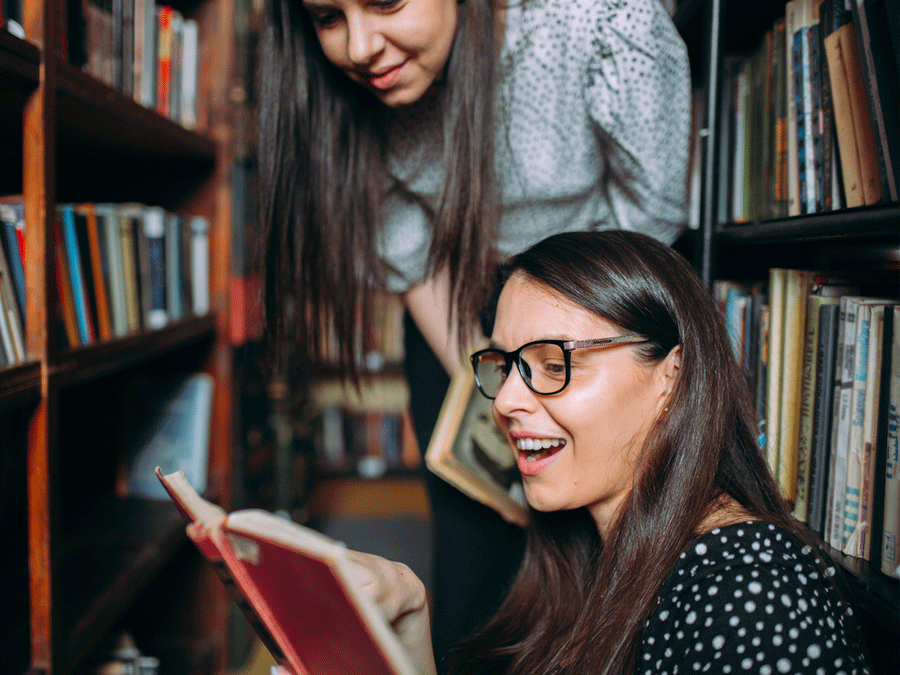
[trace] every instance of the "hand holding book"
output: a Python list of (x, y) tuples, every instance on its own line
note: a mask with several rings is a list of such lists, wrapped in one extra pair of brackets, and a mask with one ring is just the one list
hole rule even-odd
[(347, 555), (361, 588), (369, 595), (384, 618), (396, 633), (409, 658), (411, 664), (419, 675), (435, 675), (436, 671), (431, 639), (429, 614), (424, 584), (407, 565), (362, 552), (348, 550)]
[(315, 531), (261, 510), (251, 509), (229, 513), (198, 495), (181, 471), (164, 476), (158, 467), (155, 472), (187, 522), (187, 533), (215, 569), (280, 666), (279, 675), (344, 675), (363, 671), (369, 675), (436, 675), (430, 636), (430, 623), (424, 586), (406, 565), (368, 554), (353, 551)]

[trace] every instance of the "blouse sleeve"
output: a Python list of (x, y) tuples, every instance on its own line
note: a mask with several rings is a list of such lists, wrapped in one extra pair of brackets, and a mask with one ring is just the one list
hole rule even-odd
[(640, 230), (666, 241), (673, 241), (672, 230), (679, 230), (686, 222), (686, 188), (691, 111), (690, 72), (685, 45), (659, 0), (607, 0), (597, 3), (596, 26), (586, 80), (586, 100), (601, 146), (605, 148), (609, 170), (607, 188), (613, 213), (622, 229)]

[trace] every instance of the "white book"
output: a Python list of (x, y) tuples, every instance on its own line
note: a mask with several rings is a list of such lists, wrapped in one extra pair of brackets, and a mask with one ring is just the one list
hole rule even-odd
[(180, 69), (181, 107), (180, 122), (185, 128), (193, 130), (197, 127), (197, 96), (199, 52), (198, 25), (194, 19), (185, 19), (181, 27), (182, 35), (182, 43)]
[(128, 323), (124, 273), (122, 254), (119, 218), (116, 206), (110, 203), (95, 204), (95, 211), (101, 235), (104, 239), (107, 253), (108, 274), (110, 287), (110, 311), (113, 336), (120, 337), (126, 335), (128, 331)]
[(201, 316), (209, 312), (210, 304), (209, 271), (209, 220), (202, 216), (195, 216), (190, 219), (191, 237), (191, 268), (192, 290), (192, 302), (194, 314)]

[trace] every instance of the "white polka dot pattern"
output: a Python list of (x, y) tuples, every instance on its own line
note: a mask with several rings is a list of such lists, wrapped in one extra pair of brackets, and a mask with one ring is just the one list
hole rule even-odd
[(862, 675), (870, 672), (860, 652), (858, 626), (851, 609), (841, 602), (827, 577), (834, 574), (833, 567), (822, 571), (808, 548), (802, 548), (790, 534), (770, 524), (748, 522), (717, 529), (701, 537), (686, 550), (661, 588), (659, 605), (646, 626), (635, 672), (644, 675), (670, 675), (701, 672), (722, 673), (841, 675)]

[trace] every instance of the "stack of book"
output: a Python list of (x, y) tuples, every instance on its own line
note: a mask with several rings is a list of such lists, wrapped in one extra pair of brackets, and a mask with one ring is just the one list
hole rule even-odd
[(813, 271), (774, 268), (767, 281), (755, 284), (718, 281), (714, 287), (736, 355), (756, 396), (760, 428), (760, 442), (784, 496), (794, 504), (794, 515), (838, 551), (880, 564), (885, 573), (897, 577), (898, 560), (896, 546), (900, 508), (900, 478), (897, 474), (900, 419), (900, 299), (861, 296), (859, 286)]

